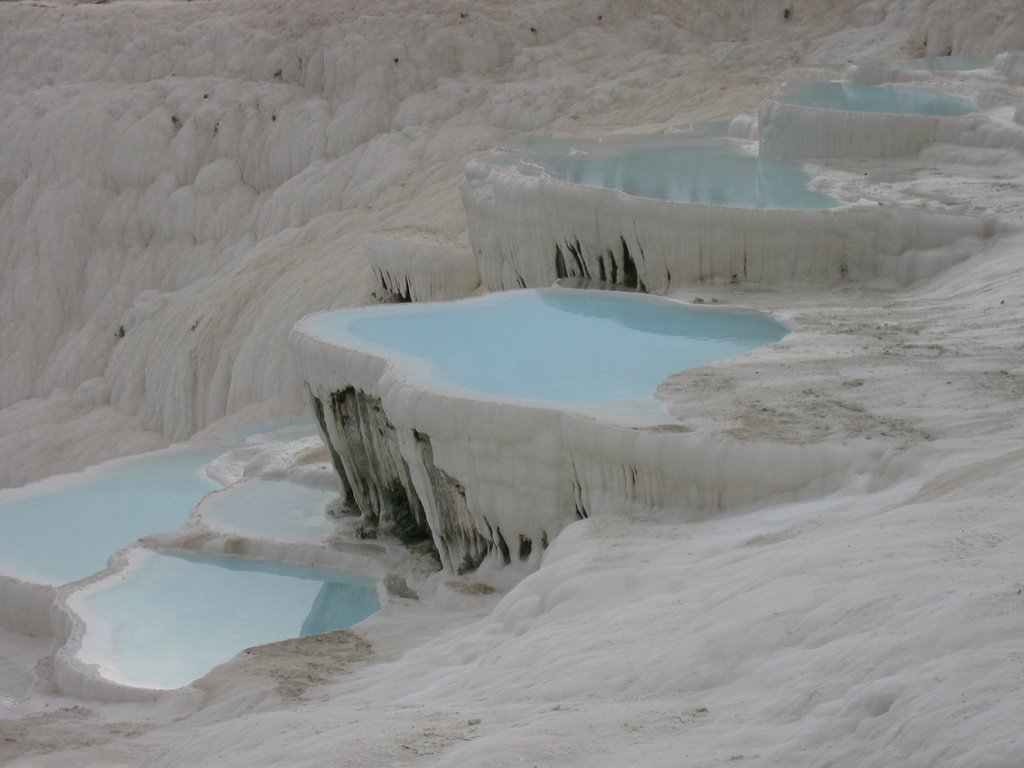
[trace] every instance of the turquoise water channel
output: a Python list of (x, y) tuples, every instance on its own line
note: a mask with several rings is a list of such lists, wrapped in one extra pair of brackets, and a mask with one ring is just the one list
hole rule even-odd
[(838, 206), (841, 201), (808, 189), (810, 178), (798, 164), (760, 159), (740, 143), (722, 139), (695, 140), (668, 135), (659, 137), (594, 139), (529, 139), (510, 144), (484, 161), (497, 166), (512, 167), (522, 162), (540, 167), (552, 177), (576, 184), (620, 190), (634, 196), (678, 202), (744, 208), (819, 209)]
[(374, 579), (356, 574), (227, 557), (214, 557), (136, 550), (129, 570), (100, 582), (95, 587), (72, 596), (68, 603), (87, 621), (79, 659), (99, 665), (105, 676), (122, 684), (159, 689), (183, 687), (250, 646), (344, 628), (358, 623), (379, 609)]
[(807, 82), (774, 97), (779, 102), (804, 106), (849, 111), (946, 116), (958, 116), (979, 110), (978, 105), (970, 99), (954, 94), (935, 90), (865, 85), (840, 82)]
[(643, 294), (586, 290), (543, 289), (505, 292), (456, 302), (416, 305), (392, 305), (312, 315), (299, 323), (299, 329), (322, 339), (399, 359), (408, 369), (448, 386), (506, 398), (563, 403), (597, 403), (652, 398), (656, 389), (670, 374), (742, 353), (785, 336), (787, 327), (769, 316), (748, 311), (692, 306)]

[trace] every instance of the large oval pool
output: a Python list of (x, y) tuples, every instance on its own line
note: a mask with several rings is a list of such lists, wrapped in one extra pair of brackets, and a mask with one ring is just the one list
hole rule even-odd
[(542, 289), (504, 292), (461, 301), (420, 305), (392, 305), (311, 315), (297, 325), (299, 331), (340, 346), (355, 348), (399, 361), (407, 370), (446, 386), (510, 399), (584, 404), (652, 397), (659, 384), (673, 373), (735, 355), (784, 337), (787, 327), (769, 316), (749, 311), (690, 305), (637, 293), (591, 290)]

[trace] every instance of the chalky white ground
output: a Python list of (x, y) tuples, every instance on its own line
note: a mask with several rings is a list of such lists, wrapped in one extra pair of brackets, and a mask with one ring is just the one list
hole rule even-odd
[[(661, 393), (692, 430), (742, 440), (847, 445), (864, 459), (827, 494), (776, 500), (695, 523), (614, 510), (570, 526), (553, 542), (539, 570), (517, 582), (514, 570), (477, 575), (499, 589), (488, 596), (462, 578), (421, 577), (418, 602), (402, 600), (349, 635), (271, 646), (217, 669), (202, 684), (207, 701), (195, 711), (88, 703), (60, 697), (47, 686), (47, 648), (10, 633), (0, 634), (0, 655), (19, 664), (40, 654), (38, 690), (19, 708), (0, 708), (0, 761), (9, 765), (286, 766), (670, 765), (1019, 766), (1024, 750), (1024, 565), (1024, 237), (1008, 225), (991, 245), (921, 255), (954, 265), (937, 277), (908, 286), (854, 285), (827, 290), (692, 287), (678, 295), (777, 311), (798, 331), (774, 348), (673, 378)], [(1016, 1), (808, 0), (784, 21), (779, 3), (740, 4), (547, 0), (518, 7), (493, 0), (328, 3), (227, 0), (215, 3), (1, 4), (0, 24), (0, 485), (12, 486), (187, 437), (217, 421), (299, 411), (298, 385), (289, 369), (285, 339), (295, 320), (310, 311), (368, 303), (375, 287), (362, 253), (363, 232), (401, 226), (465, 229), (458, 189), (462, 164), (507, 135), (536, 130), (583, 132), (649, 128), (751, 113), (776, 83), (810, 72), (840, 74), (849, 59), (897, 59), (928, 52), (985, 55), (1022, 46), (1024, 19)], [(998, 214), (1013, 225), (1024, 221), (1024, 157), (1014, 151), (936, 146), (904, 162), (839, 163), (827, 185), (847, 196)], [(990, 85), (1007, 104), (1022, 103), (1024, 92), (999, 82)]]

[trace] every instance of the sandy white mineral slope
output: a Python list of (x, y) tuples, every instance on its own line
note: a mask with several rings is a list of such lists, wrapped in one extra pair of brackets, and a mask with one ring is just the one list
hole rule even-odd
[[(984, 253), (932, 250), (914, 256), (957, 265), (940, 276), (899, 291), (860, 285), (811, 293), (694, 287), (679, 294), (772, 309), (801, 327), (770, 360), (763, 356), (678, 377), (662, 389), (680, 419), (712, 435), (811, 443), (853, 439), (883, 444), (868, 467), (828, 497), (741, 510), (700, 524), (611, 514), (572, 525), (556, 539), (537, 572), (491, 596), (469, 595), (438, 580), (422, 584), (422, 601), (366, 623), (357, 640), (291, 643), (240, 659), (204, 680), (208, 703), (193, 713), (82, 704), (48, 692), (44, 660), (36, 696), (16, 711), (0, 711), (0, 763), (23, 766), (466, 766), (781, 765), (1018, 767), (1024, 753), (1018, 725), (1024, 718), (1024, 517), (1023, 239), (1008, 229)], [(1017, 0), (860, 0), (506, 3), (488, 0), (151, 2), (0, 4), (0, 485), (14, 485), (187, 435), (229, 414), (252, 415), (300, 407), (283, 340), (296, 319), (309, 311), (368, 302), (374, 284), (360, 248), (364, 231), (411, 225), (461, 232), (466, 226), (457, 189), (463, 162), (506, 135), (535, 130), (585, 131), (657, 126), (750, 113), (778, 82), (810, 70), (840, 74), (850, 60), (1024, 49), (1024, 20)], [(906, 163), (833, 169), (827, 184), (873, 199), (939, 201), (945, 206), (1024, 220), (1024, 158), (1012, 150), (934, 146)], [(25, 640), (0, 634), (0, 649), (16, 661), (33, 655)], [(1008, 103), (1021, 93), (997, 84)]]

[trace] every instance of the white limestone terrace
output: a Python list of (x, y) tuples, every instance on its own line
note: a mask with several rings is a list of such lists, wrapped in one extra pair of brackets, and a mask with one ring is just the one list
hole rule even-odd
[(551, 289), (513, 293), (425, 307), (393, 307), (314, 315), (301, 321), (290, 339), (295, 361), (349, 500), (368, 522), (386, 521), (392, 513), (388, 488), (397, 482), (413, 511), (427, 525), (446, 569), (455, 574), (476, 570), (488, 555), (497, 564), (522, 561), (529, 570), (537, 567), (550, 542), (572, 521), (631, 509), (658, 510), (692, 519), (770, 497), (822, 492), (856, 469), (856, 452), (842, 446), (812, 447), (708, 439), (672, 419), (653, 392), (669, 373), (732, 356), (780, 339), (787, 331), (770, 317), (732, 309), (687, 306), (637, 294)]
[(465, 297), (473, 293), (481, 284), (475, 258), (464, 238), (434, 228), (405, 226), (391, 229), (369, 232), (364, 237), (363, 247), (367, 260), (374, 271), (385, 297), (396, 297), (402, 301), (441, 301)]
[[(767, 309), (798, 329), (763, 359), (717, 365), (677, 377), (661, 393), (679, 421), (710, 438), (834, 446), (860, 440), (865, 467), (827, 496), (749, 506), (694, 523), (636, 510), (578, 520), (561, 531), (532, 575), (484, 567), (472, 578), (426, 577), (400, 617), (373, 618), (357, 631), (255, 648), (200, 680), (201, 700), (184, 712), (148, 705), (99, 705), (59, 695), (49, 644), (0, 632), (0, 658), (35, 672), (30, 696), (12, 708), (0, 700), (0, 762), (15, 768), (241, 766), (461, 768), (531, 764), (582, 767), (709, 765), (1017, 768), (1019, 761), (1022, 516), (1021, 238), (1002, 222), (992, 239), (918, 252), (917, 259), (953, 266), (905, 286), (852, 282), (799, 287), (679, 283), (676, 297)], [(527, 6), (487, 0), (137, 2), (74, 5), (0, 2), (3, 157), (5, 206), (0, 224), (1, 288), (24, 296), (15, 309), (1, 297), (0, 484), (13, 485), (167, 443), (229, 414), (238, 420), (300, 409), (303, 397), (282, 342), (297, 319), (309, 312), (368, 303), (377, 284), (360, 248), (364, 233), (406, 224), (460, 232), (466, 224), (457, 189), (465, 163), (512, 135), (636, 133), (747, 113), (796, 69), (841, 74), (848, 62), (1018, 51), (1024, 28), (1018, 0), (808, 0), (802, 3), (639, 0), (629, 3), (540, 0)], [(1022, 147), (1000, 141), (935, 145), (900, 161), (829, 162), (818, 191), (1022, 222)], [(190, 168), (232, 158), (241, 169), (303, 167), (278, 186), (258, 188), (254, 218), (209, 219), (227, 234), (216, 248), (188, 215), (188, 175), (145, 191), (137, 210), (112, 172), (117, 169)], [(212, 102), (244, 116), (245, 141), (211, 123), (179, 109)], [(1018, 87), (1005, 80), (994, 126), (1010, 137)], [(239, 184), (203, 188), (206, 212), (252, 182), (246, 172)], [(308, 130), (329, 137), (327, 152), (305, 164)], [(131, 132), (126, 105), (156, 114)], [(288, 224), (257, 230), (254, 219)]]
[(967, 116), (981, 109), (970, 99), (935, 89), (877, 86), (835, 81), (827, 83), (801, 83), (782, 88), (762, 103), (758, 116), (760, 152), (764, 157), (785, 160), (825, 159), (836, 157), (892, 157), (913, 155), (935, 141), (955, 141), (956, 137), (966, 134), (982, 121), (981, 117)]
[[(615, 283), (661, 294), (695, 283), (758, 283), (772, 286), (886, 279), (896, 282), (925, 277), (930, 266), (915, 259), (914, 252), (987, 238), (995, 231), (995, 220), (981, 216), (967, 217), (853, 199), (848, 203), (805, 189), (811, 177), (803, 177), (797, 165), (758, 160), (749, 143), (728, 139), (697, 139), (669, 134), (657, 136), (613, 136), (598, 145), (595, 139), (566, 139), (548, 143), (544, 154), (518, 149), (468, 164), (462, 191), (472, 243), (484, 285), (491, 290), (546, 286), (563, 277), (579, 277)], [(552, 144), (561, 149), (562, 159), (552, 152)], [(678, 181), (677, 170), (692, 180)], [(641, 170), (622, 170), (637, 162)]]
[[(394, 544), (361, 541), (354, 531), (355, 521), (335, 514), (338, 487), (324, 446), (306, 425), (273, 430), (246, 440), (246, 444), (223, 453), (224, 443), (109, 462), (96, 479), (91, 472), (56, 479), (61, 488), (26, 487), (18, 500), (31, 504), (35, 495), (44, 497), (38, 513), (40, 527), (51, 530), (51, 544), (21, 540), (20, 562), (35, 562), (45, 578), (16, 578), (10, 574), (11, 545), (0, 550), (0, 627), (51, 645), (45, 680), (64, 696), (106, 702), (155, 702), (171, 711), (188, 711), (202, 701), (202, 691), (190, 684), (249, 645), (328, 631), (357, 623), (381, 608), (396, 613), (390, 594), (411, 595), (407, 584), (435, 567), (396, 553)], [(125, 531), (95, 531), (110, 547), (105, 552), (73, 516), (96, 517), (88, 511), (105, 500), (110, 506), (133, 506), (151, 535), (120, 547)], [(4, 656), (0, 692), (15, 705), (38, 684), (39, 672), (14, 655)], [(202, 496), (189, 515), (197, 490), (185, 482), (184, 474), (203, 475), (196, 463), (219, 454), (208, 470), (228, 486)], [(131, 490), (141, 479), (162, 499), (152, 500), (181, 508), (177, 521), (165, 511), (146, 515)], [(57, 510), (46, 499), (63, 491), (85, 503)], [(86, 554), (70, 558), (65, 545), (86, 544)], [(127, 487), (129, 500), (121, 504), (116, 485)], [(109, 520), (95, 520), (96, 528), (119, 528)], [(0, 507), (0, 518), (10, 527), (9, 511)]]

